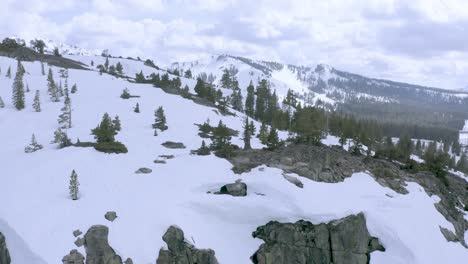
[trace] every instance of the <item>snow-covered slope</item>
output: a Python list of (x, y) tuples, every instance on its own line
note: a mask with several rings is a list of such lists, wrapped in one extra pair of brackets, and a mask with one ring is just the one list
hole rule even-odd
[[(135, 263), (154, 263), (160, 248), (166, 246), (161, 237), (169, 226), (175, 224), (179, 226), (198, 248), (213, 248), (220, 263), (250, 263), (250, 257), (263, 242), (250, 236), (253, 230), (271, 220), (292, 221), (303, 219), (316, 223), (325, 222), (363, 211), (371, 234), (378, 237), (387, 250), (373, 253), (371, 263), (461, 263), (468, 258), (468, 251), (458, 243), (447, 242), (440, 231), (439, 225), (453, 231), (453, 226), (433, 207), (438, 200), (436, 196), (429, 197), (418, 184), (408, 183), (409, 194), (402, 195), (380, 185), (365, 173), (358, 173), (341, 183), (319, 183), (303, 178), (304, 188), (299, 189), (284, 179), (281, 170), (270, 168), (255, 169), (248, 173), (236, 175), (232, 172), (230, 163), (213, 155), (207, 156), (190, 155), (190, 150), (198, 148), (201, 142), (196, 124), (203, 123), (207, 118), (214, 126), (221, 120), (233, 129), (242, 130), (243, 115), (221, 116), (212, 108), (200, 105), (176, 95), (167, 94), (151, 85), (134, 83), (93, 71), (69, 70), (69, 84), (77, 84), (79, 91), (71, 96), (73, 110), (73, 127), (67, 131), (71, 138), (83, 141), (94, 141), (89, 131), (97, 125), (105, 111), (112, 116), (119, 115), (123, 129), (116, 137), (128, 147), (128, 154), (104, 154), (89, 148), (72, 147), (60, 149), (50, 144), (63, 103), (52, 103), (47, 96), (46, 76), (41, 75), (40, 62), (23, 62), (27, 73), (24, 78), (32, 91), (26, 94), (27, 108), (17, 112), (10, 102), (12, 79), (5, 78), (3, 69), (10, 67), (15, 71), (17, 61), (0, 56), (0, 94), (7, 106), (0, 110), (0, 155), (1, 159), (0, 192), (0, 216), (10, 227), (0, 224), (0, 229), (11, 241), (13, 264), (24, 264), (15, 252), (19, 252), (17, 238), (9, 230), (14, 229), (31, 251), (47, 263), (60, 263), (62, 257), (75, 247), (72, 232), (76, 229), (86, 230), (93, 224), (104, 224), (110, 227), (110, 243), (122, 258), (132, 257)], [(247, 198), (207, 194), (226, 184), (239, 178), (249, 185)], [(169, 129), (154, 137), (151, 125), (154, 120), (154, 110), (162, 105), (166, 113)], [(143, 70), (147, 74), (157, 71), (137, 61), (110, 58), (111, 65), (120, 60), (129, 75)], [(72, 169), (77, 171), (80, 184), (80, 199), (74, 202), (68, 198), (68, 183)], [(29, 142), (32, 132), (45, 149), (27, 155), (23, 150)], [(33, 112), (31, 105), (35, 90), (41, 91), (42, 113)], [(160, 145), (166, 141), (184, 142), (186, 149), (167, 149)], [(104, 58), (93, 56), (77, 56), (73, 59), (87, 62), (103, 63)], [(124, 88), (142, 97), (124, 100), (119, 97)], [(165, 154), (176, 155), (166, 164), (154, 164), (154, 160)], [(119, 217), (112, 223), (105, 220), (103, 216), (108, 211), (116, 211)], [(153, 170), (151, 174), (134, 174), (139, 167), (147, 167)], [(284, 81), (292, 75), (282, 69), (271, 75), (279, 74)], [(133, 113), (133, 108), (138, 101), (141, 113)], [(232, 142), (242, 146), (241, 137), (234, 137)], [(194, 79), (182, 79), (193, 89)], [(255, 138), (252, 147), (263, 147)], [(56, 81), (60, 69), (53, 68)], [(241, 69), (239, 73), (248, 74), (248, 70)], [(258, 70), (253, 76), (265, 74)], [(282, 83), (294, 84), (293, 79)], [(219, 66), (213, 63), (212, 70)]]

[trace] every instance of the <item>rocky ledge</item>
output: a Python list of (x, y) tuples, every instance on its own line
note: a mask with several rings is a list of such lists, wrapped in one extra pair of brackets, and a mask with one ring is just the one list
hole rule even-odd
[(288, 264), (292, 263), (299, 264), (317, 263), (326, 264), (330, 263), (337, 264), (367, 264), (370, 260), (370, 253), (377, 250), (382, 251), (386, 251), (377, 238), (373, 237), (368, 232), (364, 215), (361, 213), (357, 215), (353, 215), (325, 224), (321, 224), (315, 225), (307, 221), (301, 220), (295, 223), (288, 223), (270, 222), (265, 225), (258, 228), (252, 235), (265, 241), (251, 258), (254, 264)]
[(0, 264), (10, 264), (11, 261), (8, 249), (6, 244), (6, 240), (4, 235), (0, 232)]

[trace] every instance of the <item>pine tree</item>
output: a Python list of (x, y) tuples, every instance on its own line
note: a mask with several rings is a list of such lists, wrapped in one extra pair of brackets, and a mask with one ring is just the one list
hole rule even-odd
[(35, 96), (33, 102), (33, 104), (32, 105), (35, 112), (41, 112), (40, 98), (40, 94), (39, 90), (36, 90)]
[(30, 92), (29, 86), (27, 82), (26, 84), (26, 91), (27, 93)]
[(203, 98), (207, 96), (208, 95), (208, 91), (205, 85), (205, 84), (201, 78), (197, 78), (197, 82), (194, 88), (194, 89), (198, 96)]
[(228, 69), (224, 69), (223, 72), (220, 82), (221, 83), (221, 87), (226, 89), (230, 89), (231, 87), (231, 79), (230, 74)]
[(73, 94), (77, 92), (77, 86), (78, 85), (74, 84), (71, 89), (71, 93)]
[(256, 132), (256, 128), (254, 123), (252, 120), (250, 123), (250, 126), (249, 130), (251, 134), (251, 136), (254, 136)]
[(116, 70), (119, 75), (122, 75), (123, 73), (123, 67), (121, 63), (119, 61), (116, 66)]
[(155, 135), (157, 135), (157, 131), (156, 130), (159, 129), (160, 131), (164, 131), (168, 129), (168, 127), (166, 124), (166, 119), (163, 107), (161, 105), (155, 112), (155, 121), (153, 125), (151, 126), (155, 129)]
[(135, 114), (136, 113), (140, 113), (139, 103), (136, 103), (136, 105), (134, 109)]
[(11, 79), (11, 66), (9, 66), (6, 73), (6, 77)]
[(73, 170), (70, 178), (69, 193), (72, 200), (78, 200), (79, 192), (79, 186), (78, 177), (77, 173)]
[(267, 146), (269, 150), (274, 150), (278, 148), (280, 144), (278, 134), (275, 128), (272, 127), (269, 134), (267, 138)]
[(0, 97), (0, 108), (4, 108), (5, 106), (3, 99)]
[(112, 119), (112, 122), (116, 131), (121, 131), (121, 123), (118, 115), (116, 115), (114, 119), (113, 121)]
[(245, 111), (246, 115), (251, 116), (249, 117), (254, 117), (255, 109), (255, 104), (254, 87), (252, 82), (252, 80), (247, 88), (247, 95), (245, 103)]
[(49, 68), (48, 76), (47, 78), (47, 82), (48, 92), (53, 102), (58, 102), (60, 101), (59, 96), (59, 94), (57, 86), (53, 78), (53, 73), (51, 68)]
[(17, 110), (21, 110), (25, 108), (25, 97), (23, 79), (23, 75), (22, 66), (20, 61), (18, 61), (18, 67), (15, 78), (13, 84), (13, 89), (12, 98), (13, 104)]
[(109, 68), (109, 60), (107, 56), (104, 64), (104, 68), (107, 72)]
[(64, 94), (65, 95), (64, 106), (61, 108), (62, 114), (59, 115), (58, 122), (60, 127), (65, 129), (66, 128), (71, 128), (72, 126), (72, 113), (71, 100), (69, 96), (68, 89), (65, 89)]
[(263, 122), (260, 127), (260, 128), (259, 132), (258, 137), (260, 140), (262, 144), (267, 144), (268, 140), (268, 137), (269, 133), (267, 125)]
[(32, 134), (31, 143), (24, 149), (25, 153), (31, 153), (39, 150), (43, 148), (43, 146), (37, 142), (34, 134)]
[(234, 90), (231, 96), (231, 101), (232, 107), (236, 110), (240, 112), (243, 112), (243, 98), (240, 89), (235, 89), (237, 90)]
[(41, 62), (41, 73), (44, 77), (45, 75), (45, 69), (44, 64), (45, 63)]
[(122, 95), (121, 93), (120, 98), (125, 99), (129, 99), (131, 96), (128, 89), (126, 88), (122, 91)]
[(105, 113), (100, 124), (94, 129), (92, 129), (92, 133), (98, 143), (110, 143), (115, 142), (115, 136), (117, 132), (111, 119), (107, 113)]
[(53, 144), (58, 144), (59, 146), (59, 148), (64, 148), (72, 145), (72, 143), (67, 134), (65, 130), (64, 132), (61, 128), (59, 128), (55, 131), (54, 132), (54, 139), (50, 142)]
[(64, 91), (62, 86), (62, 82), (60, 79), (59, 84), (59, 85), (57, 90), (58, 94), (60, 97), (64, 96)]
[(209, 155), (210, 153), (210, 148), (206, 146), (206, 144), (204, 140), (203, 140), (200, 148), (196, 150), (196, 154), (199, 155), (206, 156), (204, 155)]
[(246, 116), (245, 121), (243, 128), (244, 129), (243, 133), (244, 149), (245, 150), (250, 150), (251, 148), (251, 144), (250, 142), (252, 134), (250, 130), (251, 130), (251, 124), (249, 123), (248, 116), (247, 118)]

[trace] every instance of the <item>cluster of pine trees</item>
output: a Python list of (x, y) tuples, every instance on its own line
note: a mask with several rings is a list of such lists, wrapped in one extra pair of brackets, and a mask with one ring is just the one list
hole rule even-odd
[(119, 62), (118, 61), (116, 65), (110, 65), (108, 56), (106, 56), (106, 59), (104, 64), (99, 64), (97, 67), (98, 71), (99, 69), (100, 74), (105, 73), (107, 73), (114, 76), (123, 76), (123, 67), (121, 63)]

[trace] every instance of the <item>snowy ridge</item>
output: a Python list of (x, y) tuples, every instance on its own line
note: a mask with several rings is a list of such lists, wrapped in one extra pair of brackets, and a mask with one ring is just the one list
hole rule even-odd
[(104, 52), (102, 50), (92, 49), (86, 49), (79, 47), (75, 45), (71, 45), (44, 38), (25, 39), (13, 36), (15, 37), (10, 37), (18, 42), (16, 43), (24, 43), (27, 47), (31, 47), (30, 41), (35, 40), (40, 40), (44, 41), (45, 45), (44, 52), (47, 54), (53, 54), (55, 48), (57, 48), (60, 54), (65, 55), (76, 55), (87, 56), (100, 55)]

